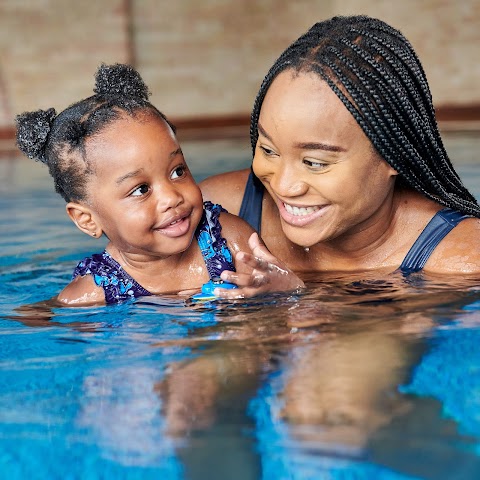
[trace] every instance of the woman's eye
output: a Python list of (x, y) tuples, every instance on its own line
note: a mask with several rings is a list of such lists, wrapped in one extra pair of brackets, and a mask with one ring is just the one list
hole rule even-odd
[(149, 188), (147, 184), (142, 184), (134, 190), (132, 191), (131, 196), (141, 196), (146, 194), (149, 190)]
[(185, 174), (187, 170), (186, 166), (182, 165), (180, 165), (174, 169), (171, 175), (171, 178), (174, 179), (180, 178), (185, 175)]
[(273, 150), (267, 147), (263, 146), (259, 146), (260, 150), (267, 156), (271, 156), (276, 155), (276, 152)]
[(328, 165), (328, 164), (313, 160), (308, 159), (304, 159), (303, 161), (305, 165), (306, 165), (310, 168), (318, 170), (325, 169)]

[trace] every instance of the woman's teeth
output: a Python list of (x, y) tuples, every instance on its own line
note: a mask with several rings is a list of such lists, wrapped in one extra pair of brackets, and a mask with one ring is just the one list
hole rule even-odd
[(292, 206), (288, 204), (284, 203), (285, 210), (290, 214), (296, 216), (303, 216), (308, 215), (319, 210), (319, 206), (307, 207), (300, 207)]

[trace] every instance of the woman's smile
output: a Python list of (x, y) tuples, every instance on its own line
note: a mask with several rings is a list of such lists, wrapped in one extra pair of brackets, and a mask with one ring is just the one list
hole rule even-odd
[(320, 205), (312, 206), (298, 206), (289, 204), (280, 200), (277, 202), (281, 218), (288, 224), (295, 226), (304, 226), (311, 223), (323, 215), (328, 207), (328, 205), (318, 206)]
[(287, 212), (295, 216), (304, 216), (309, 215), (314, 212), (319, 210), (320, 207), (316, 206), (310, 207), (312, 206), (304, 207), (299, 207), (284, 203), (284, 206)]

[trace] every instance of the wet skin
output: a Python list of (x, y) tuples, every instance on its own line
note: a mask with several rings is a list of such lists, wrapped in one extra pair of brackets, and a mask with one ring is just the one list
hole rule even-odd
[[(267, 92), (260, 112), (257, 143), (252, 168), (265, 187), (262, 217), (262, 237), (272, 254), (294, 271), (345, 272), (372, 270), (394, 271), (400, 264), (411, 246), (434, 214), (444, 207), (414, 191), (396, 187), (397, 172), (380, 157), (363, 131), (343, 104), (325, 82), (312, 73), (297, 73), (288, 69), (277, 76)], [(476, 218), (463, 221), (441, 242), (428, 261), (425, 270), (434, 273), (480, 273), (480, 255), (474, 246), (480, 235), (480, 223)], [(220, 174), (201, 183), (204, 198), (224, 203), (231, 212), (238, 214), (249, 170)], [(225, 184), (231, 185), (228, 197), (223, 193)]]
[[(98, 238), (104, 234), (110, 239), (106, 249), (136, 281), (149, 291), (155, 293), (166, 293), (199, 288), (209, 277), (198, 244), (192, 241), (203, 212), (203, 199), (200, 191), (189, 171), (178, 142), (171, 128), (160, 118), (150, 115), (141, 115), (133, 118), (125, 116), (114, 122), (95, 136), (88, 139), (86, 145), (86, 156), (91, 173), (87, 177), (87, 199), (83, 202), (70, 202), (67, 206), (67, 212), (77, 227), (85, 233)], [(91, 276), (76, 278), (57, 298), (61, 303), (73, 305), (104, 302), (103, 289), (95, 285)], [(221, 214), (222, 231), (232, 252), (248, 249), (247, 241), (253, 230), (243, 221), (228, 214)]]

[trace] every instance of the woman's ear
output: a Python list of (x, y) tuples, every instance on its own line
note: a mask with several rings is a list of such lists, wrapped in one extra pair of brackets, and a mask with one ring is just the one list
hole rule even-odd
[(68, 215), (78, 228), (83, 232), (90, 236), (97, 238), (101, 237), (103, 233), (101, 226), (97, 222), (94, 217), (94, 214), (91, 209), (87, 206), (77, 203), (73, 202), (69, 202), (66, 206), (66, 210)]
[(392, 167), (389, 165), (390, 169), (390, 175), (393, 176), (397, 176), (400, 174), (398, 174), (397, 170), (396, 170)]

